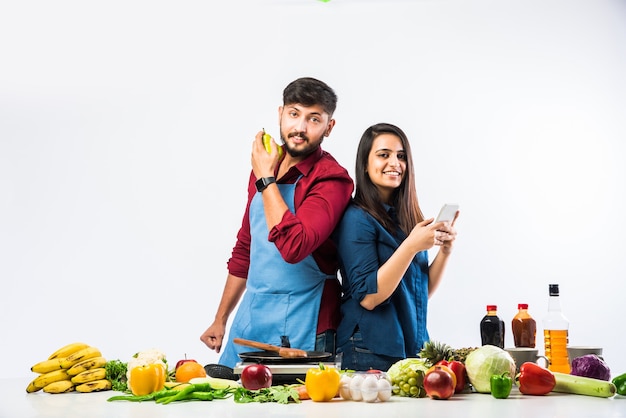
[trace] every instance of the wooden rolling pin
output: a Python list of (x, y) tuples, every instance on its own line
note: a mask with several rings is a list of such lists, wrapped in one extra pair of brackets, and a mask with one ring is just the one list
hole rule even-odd
[(234, 338), (233, 341), (236, 344), (259, 349), (268, 351), (277, 352), (280, 357), (289, 358), (298, 358), (307, 357), (307, 352), (303, 350), (299, 349), (284, 347), (277, 346), (265, 343), (248, 340), (240, 338)]

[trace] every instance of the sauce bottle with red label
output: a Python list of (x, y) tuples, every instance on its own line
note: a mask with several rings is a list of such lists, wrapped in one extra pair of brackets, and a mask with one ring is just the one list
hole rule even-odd
[(520, 303), (518, 306), (518, 311), (512, 321), (512, 331), (514, 339), (514, 343), (515, 347), (527, 347), (534, 348), (536, 344), (536, 322), (528, 312), (528, 304)]
[(482, 345), (493, 345), (504, 349), (505, 333), (505, 328), (504, 323), (497, 315), (497, 305), (487, 305), (487, 315), (484, 316), (480, 324), (480, 329)]

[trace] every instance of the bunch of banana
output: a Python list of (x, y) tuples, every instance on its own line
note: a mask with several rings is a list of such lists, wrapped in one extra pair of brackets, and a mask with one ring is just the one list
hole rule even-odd
[(37, 363), (31, 367), (31, 371), (39, 374), (27, 385), (26, 392), (31, 393), (41, 390), (47, 393), (63, 393), (75, 391), (85, 393), (111, 389), (111, 382), (107, 380), (105, 366), (107, 362), (97, 348), (81, 342), (76, 342), (61, 347), (49, 356), (48, 359)]

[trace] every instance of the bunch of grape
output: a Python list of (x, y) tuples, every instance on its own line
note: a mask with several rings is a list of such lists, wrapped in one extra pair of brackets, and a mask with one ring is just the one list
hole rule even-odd
[(426, 392), (423, 385), (424, 371), (407, 368), (399, 374), (391, 379), (392, 386), (394, 395), (405, 397), (409, 397), (422, 398), (426, 396)]

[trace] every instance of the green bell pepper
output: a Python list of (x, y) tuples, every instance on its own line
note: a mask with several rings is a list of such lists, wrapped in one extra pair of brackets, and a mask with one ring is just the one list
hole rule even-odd
[(491, 393), (494, 398), (499, 399), (504, 399), (508, 398), (512, 388), (512, 379), (509, 372), (505, 372), (501, 375), (492, 375), (490, 378), (490, 383)]
[(626, 396), (626, 373), (622, 373), (624, 374), (619, 375), (614, 378), (613, 377), (612, 383), (616, 386), (616, 390), (619, 395)]

